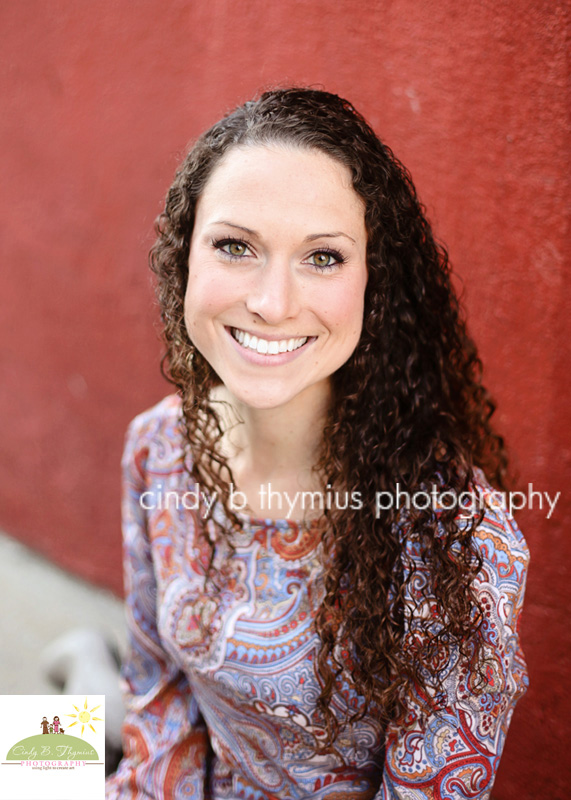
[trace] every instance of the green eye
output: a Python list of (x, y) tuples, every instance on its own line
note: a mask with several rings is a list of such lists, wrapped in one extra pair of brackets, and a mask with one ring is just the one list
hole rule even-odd
[(246, 245), (242, 242), (234, 241), (236, 242), (231, 242), (225, 245), (229, 254), (235, 256), (240, 256), (244, 255), (247, 249)]
[(226, 239), (213, 240), (212, 245), (215, 249), (231, 259), (240, 259), (245, 256), (247, 256), (250, 251), (249, 245), (245, 242), (237, 239), (225, 238)]
[(323, 250), (321, 251), (316, 251), (309, 256), (309, 263), (313, 265), (318, 271), (328, 271), (343, 264), (345, 260), (341, 254), (336, 251)]
[(331, 266), (333, 259), (330, 253), (324, 252), (317, 252), (312, 255), (313, 263), (314, 261), (315, 266), (322, 267)]

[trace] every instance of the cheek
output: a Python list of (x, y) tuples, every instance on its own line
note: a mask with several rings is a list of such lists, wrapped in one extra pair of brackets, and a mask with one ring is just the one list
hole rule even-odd
[(211, 276), (205, 275), (201, 273), (194, 274), (190, 272), (185, 297), (185, 316), (188, 318), (198, 318), (204, 316), (211, 316), (224, 307), (228, 301), (228, 294), (227, 287), (222, 281), (217, 281)]
[(186, 328), (192, 340), (194, 339), (196, 332), (200, 330), (202, 320), (209, 315), (208, 306), (211, 302), (206, 294), (201, 290), (200, 285), (189, 276), (189, 282), (185, 296), (185, 302), (184, 311)]
[(330, 298), (324, 318), (331, 330), (349, 339), (359, 338), (363, 323), (364, 305), (364, 297), (363, 292), (355, 290), (351, 288), (337, 294), (334, 298)]

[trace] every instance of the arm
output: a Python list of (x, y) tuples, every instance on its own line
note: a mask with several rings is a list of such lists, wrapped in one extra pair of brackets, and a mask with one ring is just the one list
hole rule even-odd
[(128, 431), (122, 464), (123, 472), (123, 508), (124, 566), (129, 649), (122, 668), (123, 689), (127, 714), (122, 728), (124, 756), (115, 775), (107, 780), (106, 797), (110, 800), (137, 800), (141, 798), (205, 797), (206, 762), (209, 744), (206, 730), (185, 678), (162, 647), (156, 625), (156, 581), (144, 510), (139, 503), (140, 495), (145, 489), (145, 465), (148, 449), (134, 422)]
[(470, 671), (457, 657), (451, 656), (445, 680), (446, 699), (444, 712), (432, 715), (422, 725), (418, 700), (411, 698), (409, 724), (406, 730), (392, 728), (387, 732), (383, 783), (375, 800), (459, 800), (464, 797), (473, 800), (488, 800), (499, 763), (508, 728), (516, 701), (526, 690), (528, 683), (526, 667), (518, 636), (519, 617), (523, 601), (529, 556), (526, 544), (514, 521), (492, 499), (493, 507), (488, 509), (474, 536), (485, 561), (476, 586), (486, 617), (483, 630), (488, 688), (478, 694), (471, 690)]

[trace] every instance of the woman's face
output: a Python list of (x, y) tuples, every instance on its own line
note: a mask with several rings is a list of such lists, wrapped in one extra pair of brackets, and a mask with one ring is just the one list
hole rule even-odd
[(185, 303), (185, 320), (190, 338), (237, 402), (259, 409), (282, 407), (294, 401), (311, 409), (328, 399), (330, 376), (350, 357), (360, 338), (367, 278), (364, 204), (352, 187), (349, 170), (321, 151), (284, 147), (251, 146), (231, 149), (211, 175), (197, 204), (189, 258), (189, 272)]

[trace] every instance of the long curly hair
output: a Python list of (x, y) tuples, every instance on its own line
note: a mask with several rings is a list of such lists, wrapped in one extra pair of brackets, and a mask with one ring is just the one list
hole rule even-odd
[[(230, 148), (281, 144), (322, 151), (351, 170), (354, 191), (365, 201), (368, 276), (362, 333), (353, 355), (331, 376), (332, 400), (314, 467), (323, 485), (341, 491), (357, 486), (363, 501), (361, 508), (326, 508), (322, 511), (324, 580), (324, 596), (314, 622), (320, 642), (315, 664), (321, 691), (316, 706), (323, 722), (325, 746), (331, 746), (342, 726), (362, 717), (373, 707), (382, 720), (404, 723), (411, 691), (421, 698), (426, 711), (438, 709), (446, 666), (455, 647), (483, 679), (482, 614), (473, 583), (483, 564), (472, 536), (483, 512), (460, 524), (457, 508), (387, 508), (380, 513), (374, 501), (377, 492), (408, 493), (451, 490), (457, 496), (473, 487), (474, 469), (479, 466), (498, 488), (505, 488), (506, 456), (503, 441), (490, 427), (494, 404), (481, 382), (481, 363), (467, 329), (451, 282), (447, 251), (434, 238), (407, 170), (348, 101), (328, 92), (298, 87), (267, 91), (220, 120), (197, 140), (176, 175), (156, 225), (157, 239), (149, 260), (156, 277), (166, 345), (163, 372), (181, 394), (188, 469), (194, 479), (220, 497), (229, 523), (222, 532), (229, 541), (232, 525), (240, 524), (229, 504), (230, 470), (218, 448), (223, 432), (221, 420), (208, 395), (220, 379), (191, 343), (184, 322), (184, 300), (196, 203), (214, 169)], [(340, 705), (338, 688), (344, 685), (361, 697), (360, 703)], [(413, 549), (427, 569), (429, 580), (420, 580)], [(208, 532), (204, 530), (214, 553), (216, 536)]]

